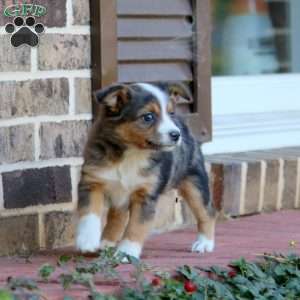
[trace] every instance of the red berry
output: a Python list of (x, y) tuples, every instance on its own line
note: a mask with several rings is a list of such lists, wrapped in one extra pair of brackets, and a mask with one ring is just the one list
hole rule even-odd
[(228, 277), (233, 278), (237, 275), (237, 272), (234, 270), (232, 270), (228, 272)]
[(195, 292), (197, 290), (197, 286), (191, 281), (186, 281), (184, 284), (184, 288), (186, 292), (191, 293)]
[(151, 286), (158, 286), (162, 283), (161, 282), (160, 278), (156, 277), (155, 276), (152, 280), (151, 284), (153, 285)]

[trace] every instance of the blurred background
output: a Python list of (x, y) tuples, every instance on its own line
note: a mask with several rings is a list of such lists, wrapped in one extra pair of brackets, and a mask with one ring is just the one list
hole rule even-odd
[(209, 153), (243, 151), (258, 149), (265, 149), (299, 145), (300, 101), (300, 79), (299, 75), (300, 67), (300, 0), (212, 0), (213, 27), (212, 38), (212, 95), (213, 117), (213, 142), (205, 146), (205, 151)]

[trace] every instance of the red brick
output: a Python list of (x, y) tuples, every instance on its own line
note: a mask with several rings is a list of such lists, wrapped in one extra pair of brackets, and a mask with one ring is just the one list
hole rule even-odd
[(47, 204), (67, 202), (71, 201), (71, 186), (70, 171), (69, 167), (48, 167), (50, 168), (36, 169), (31, 169), (27, 170), (2, 173), (3, 183), (4, 205), (6, 209), (19, 208), (23, 208), (29, 206), (43, 204)]

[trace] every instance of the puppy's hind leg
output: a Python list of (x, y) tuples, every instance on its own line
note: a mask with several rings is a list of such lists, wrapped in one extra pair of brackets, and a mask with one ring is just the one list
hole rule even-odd
[(201, 253), (208, 252), (213, 252), (215, 244), (214, 239), (215, 231), (216, 213), (209, 198), (204, 199), (205, 197), (209, 197), (208, 186), (207, 182), (207, 189), (208, 195), (202, 196), (203, 194), (197, 183), (197, 178), (190, 177), (186, 179), (180, 184), (179, 188), (179, 192), (184, 199), (187, 203), (195, 217), (197, 222), (198, 234), (196, 241), (192, 244), (192, 251)]
[(79, 195), (78, 208), (79, 220), (77, 225), (76, 240), (76, 248), (82, 252), (94, 252), (100, 247), (101, 231), (101, 218), (104, 205), (104, 194), (102, 185), (99, 183), (90, 183), (80, 182), (78, 189)]

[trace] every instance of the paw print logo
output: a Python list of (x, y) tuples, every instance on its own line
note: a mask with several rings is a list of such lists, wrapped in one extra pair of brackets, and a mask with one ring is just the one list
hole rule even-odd
[(5, 31), (10, 34), (12, 34), (11, 39), (11, 43), (14, 47), (18, 47), (24, 44), (26, 44), (32, 47), (37, 46), (39, 42), (39, 38), (38, 34), (40, 34), (44, 32), (44, 25), (40, 23), (36, 23), (35, 18), (31, 16), (30, 16), (25, 19), (21, 17), (16, 17), (13, 22), (14, 23), (8, 23), (5, 27)]

